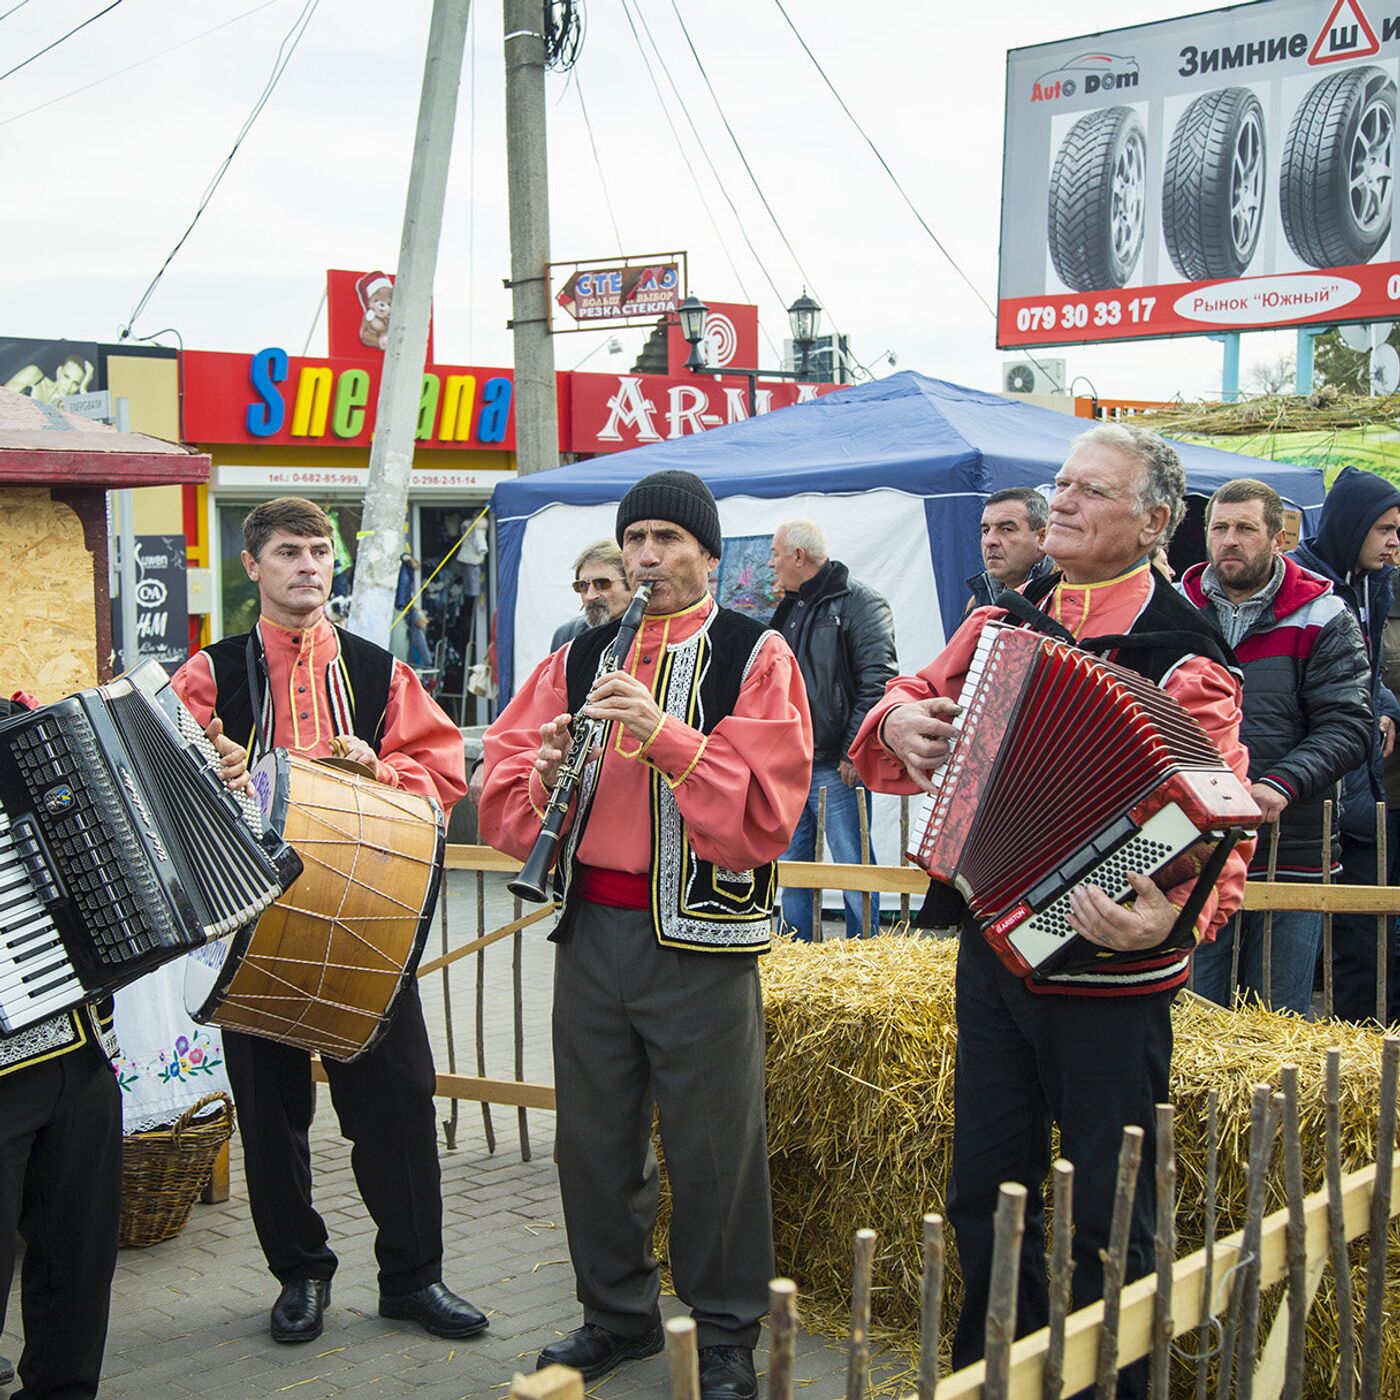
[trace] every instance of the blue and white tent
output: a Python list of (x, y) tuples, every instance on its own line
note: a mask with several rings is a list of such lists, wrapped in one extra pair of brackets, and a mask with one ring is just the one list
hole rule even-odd
[[(981, 568), (978, 525), (984, 496), (1007, 486), (1045, 487), (1066, 458), (1071, 440), (1091, 425), (1082, 419), (906, 371), (747, 421), (502, 483), (494, 489), (500, 589), (497, 637), (502, 699), (545, 653), (554, 629), (578, 610), (568, 568), (582, 546), (614, 533), (615, 506), (632, 483), (656, 469), (686, 469), (703, 478), (716, 496), (725, 540), (762, 539), (785, 519), (811, 517), (827, 532), (832, 555), (848, 565), (853, 576), (886, 594), (894, 612), (900, 669), (913, 670), (930, 660), (959, 622), (967, 597), (966, 578)], [(1323, 472), (1180, 442), (1191, 492), (1206, 495), (1236, 476), (1265, 479), (1308, 516), (1322, 504)]]

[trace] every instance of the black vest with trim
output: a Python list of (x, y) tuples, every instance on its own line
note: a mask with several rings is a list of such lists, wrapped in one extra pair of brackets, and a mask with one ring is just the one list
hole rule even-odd
[[(354, 733), (378, 753), (395, 660), (390, 652), (348, 631), (335, 628), (340, 655), (326, 668), (327, 702), (331, 715), (337, 711), (331, 692), (332, 673), (338, 671), (352, 712)], [(206, 647), (216, 686), (215, 712), (223, 722), (225, 733), (253, 753), (258, 749), (254, 700), (250, 693), (250, 676), (265, 697), (268, 683), (265, 659), (255, 631), (227, 637)]]
[(21, 1030), (8, 1034), (0, 1033), (0, 1081), (11, 1074), (79, 1050), (91, 1040), (109, 1059), (117, 1052), (113, 1030), (113, 1000), (109, 997), (101, 1001), (54, 1015)]
[[(777, 866), (771, 862), (752, 870), (731, 871), (698, 857), (666, 776), (653, 767), (649, 774), (651, 916), (656, 936), (662, 946), (717, 952), (759, 953), (769, 948)], [(656, 669), (656, 698), (663, 711), (707, 735), (734, 710), (743, 682), (770, 630), (747, 617), (720, 606), (694, 636), (669, 647)], [(567, 939), (579, 904), (573, 862), (591, 810), (600, 764), (586, 770), (573, 820), (564, 841), (555, 874), (555, 892), (563, 907), (553, 940)], [(581, 634), (569, 644), (565, 672), (570, 713), (578, 713), (596, 675), (599, 658), (618, 630), (617, 621)]]

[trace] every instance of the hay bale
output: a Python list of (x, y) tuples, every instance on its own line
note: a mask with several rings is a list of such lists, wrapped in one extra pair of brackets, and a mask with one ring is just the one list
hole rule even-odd
[[(879, 1231), (874, 1310), (877, 1324), (894, 1344), (912, 1352), (918, 1333), (921, 1215), (943, 1211), (950, 1164), (955, 1031), (953, 1013), (955, 943), (911, 937), (883, 937), (872, 940), (780, 945), (762, 964), (768, 1028), (768, 1115), (778, 1269), (799, 1281), (804, 1315), (835, 1332), (847, 1315), (853, 1232), (863, 1226)], [(1181, 997), (1176, 1008), (1172, 1098), (1177, 1110), (1180, 1254), (1201, 1245), (1207, 1090), (1219, 1090), (1221, 1134), (1219, 1235), (1243, 1224), (1251, 1089), (1257, 1083), (1279, 1084), (1279, 1070), (1287, 1062), (1299, 1065), (1305, 1182), (1309, 1193), (1323, 1184), (1325, 1055), (1333, 1044), (1341, 1047), (1345, 1170), (1372, 1161), (1380, 1060), (1379, 1036), (1338, 1022), (1312, 1023), (1254, 1008), (1232, 1012)], [(1335, 1395), (1336, 1323), (1329, 1274), (1310, 1313), (1308, 1395)], [(944, 1317), (954, 1319), (961, 1299), (955, 1252), (951, 1249)], [(1400, 1378), (1400, 1329), (1387, 1328), (1384, 1375)], [(1400, 1250), (1393, 1242), (1386, 1296), (1390, 1310), (1400, 1308)], [(1284, 1205), (1282, 1173), (1276, 1156), (1267, 1209)], [(1364, 1269), (1353, 1268), (1353, 1290), (1360, 1308), (1364, 1296)], [(1354, 1262), (1365, 1261), (1363, 1244), (1354, 1247)]]

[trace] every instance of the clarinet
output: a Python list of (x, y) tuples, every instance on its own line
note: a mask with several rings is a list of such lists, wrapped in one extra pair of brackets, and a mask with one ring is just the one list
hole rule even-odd
[[(594, 749), (603, 745), (609, 721), (583, 716), (581, 712), (572, 717), (572, 744), (554, 784), (539, 833), (530, 854), (520, 872), (506, 887), (513, 895), (535, 903), (545, 902), (549, 898), (546, 887), (571, 800), (581, 783), (589, 757)], [(640, 584), (620, 623), (617, 633), (600, 658), (594, 681), (624, 663), (641, 624), (654, 584), (648, 581)]]

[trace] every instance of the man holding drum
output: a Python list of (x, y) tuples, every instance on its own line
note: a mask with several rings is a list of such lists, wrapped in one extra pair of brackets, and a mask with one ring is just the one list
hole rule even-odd
[(542, 1350), (538, 1364), (565, 1363), (593, 1380), (625, 1360), (660, 1351), (659, 1278), (650, 1240), (657, 1209), (658, 1167), (650, 1146), (654, 1103), (674, 1198), (669, 1252), (676, 1290), (697, 1320), (702, 1400), (749, 1400), (757, 1393), (752, 1359), (773, 1266), (764, 1094), (764, 1025), (756, 956), (769, 947), (775, 861), (787, 846), (808, 794), (813, 732), (801, 672), (782, 637), (714, 603), (705, 586), (722, 548), (718, 510), (706, 485), (690, 473), (666, 470), (635, 483), (618, 507), (616, 532), (632, 586), (652, 585), (635, 645), (617, 667), (598, 674), (617, 622), (587, 631), (539, 665), (485, 736), (486, 778), (479, 818), (487, 840), (523, 858), (530, 853), (570, 739), (571, 713), (606, 722), (601, 755), (588, 769), (561, 845), (553, 1025), (560, 1187), (584, 1325)]
[[(325, 616), (334, 560), (332, 523), (318, 506), (297, 497), (262, 502), (245, 519), (243, 565), (260, 592), (260, 618), (250, 633), (226, 638), (197, 654), (173, 678), (176, 691), (201, 724), (217, 713), (229, 734), (257, 756), (277, 746), (308, 759), (329, 757), (336, 738), (341, 756), (365, 765), (382, 783), (436, 798), (446, 810), (465, 794), (461, 735), (411, 671), (386, 650), (332, 626)], [(408, 986), (383, 1037), (353, 1063), (323, 1060), (341, 1130), (352, 1145), (352, 1165), (362, 1198), (376, 1224), (381, 1316), (413, 1320), (435, 1335), (461, 1339), (485, 1330), (487, 1317), (442, 1284), (442, 1210), (434, 1101), (435, 1071), (416, 985)], [(336, 1263), (323, 1221), (312, 1205), (309, 1133), (313, 1101), (308, 1051), (226, 1029), (223, 1046), (239, 1114), (251, 1209), (260, 1244), (282, 1288), (271, 1314), (271, 1334), (278, 1342), (307, 1342), (320, 1335)]]

